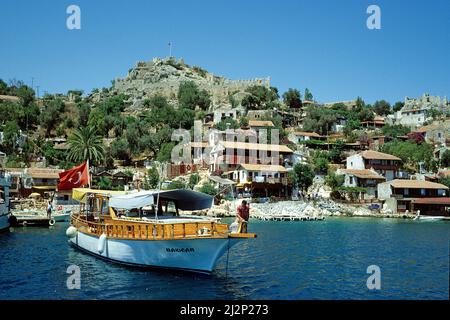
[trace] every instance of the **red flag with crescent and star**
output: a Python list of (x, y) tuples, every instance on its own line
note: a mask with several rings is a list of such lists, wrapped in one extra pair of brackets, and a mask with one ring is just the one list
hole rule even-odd
[(69, 170), (59, 173), (59, 177), (60, 179), (58, 185), (58, 190), (69, 190), (89, 184), (89, 174), (88, 169), (87, 162), (84, 163)]

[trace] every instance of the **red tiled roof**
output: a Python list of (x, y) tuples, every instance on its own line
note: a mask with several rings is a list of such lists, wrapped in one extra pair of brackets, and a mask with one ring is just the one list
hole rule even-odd
[(345, 174), (353, 175), (359, 178), (364, 179), (383, 180), (386, 178), (373, 171), (368, 169), (342, 169), (341, 172)]
[(428, 181), (418, 180), (396, 179), (389, 182), (394, 188), (399, 188), (420, 189), (449, 189), (448, 187), (442, 184), (432, 182)]
[(401, 159), (393, 155), (375, 151), (371, 150), (367, 150), (360, 153), (363, 158), (365, 159), (384, 160), (396, 160), (400, 161)]
[(432, 198), (416, 198), (412, 200), (412, 203), (417, 204), (437, 204), (450, 205), (450, 197), (436, 197)]

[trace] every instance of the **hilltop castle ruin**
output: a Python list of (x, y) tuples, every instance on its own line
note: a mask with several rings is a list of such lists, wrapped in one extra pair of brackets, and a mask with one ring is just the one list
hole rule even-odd
[(145, 99), (157, 94), (163, 95), (173, 102), (177, 102), (177, 95), (180, 84), (184, 81), (193, 81), (197, 84), (199, 88), (208, 91), (211, 95), (212, 104), (211, 108), (214, 109), (232, 107), (232, 101), (239, 105), (246, 94), (245, 90), (250, 87), (256, 85), (270, 87), (270, 77), (245, 80), (230, 80), (220, 76), (217, 76), (199, 67), (191, 66), (184, 63), (183, 59), (176, 60), (175, 58), (171, 57), (166, 59), (155, 58), (151, 61), (145, 62), (138, 62), (134, 67), (130, 69), (126, 77), (122, 79), (118, 78), (113, 81), (113, 85), (112, 92), (119, 94), (128, 94), (134, 106), (138, 106)]

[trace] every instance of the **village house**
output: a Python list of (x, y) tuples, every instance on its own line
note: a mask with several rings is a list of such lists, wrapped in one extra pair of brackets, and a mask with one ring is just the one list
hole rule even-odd
[(397, 179), (378, 184), (378, 199), (384, 201), (386, 208), (390, 209), (393, 213), (402, 213), (407, 211), (414, 214), (419, 209), (422, 215), (450, 215), (450, 205), (449, 188), (443, 184), (421, 180), (406, 180)]
[(339, 175), (344, 175), (344, 180), (343, 187), (363, 188), (366, 190), (360, 192), (360, 200), (369, 200), (377, 198), (377, 185), (381, 182), (386, 181), (386, 178), (378, 173), (372, 169), (338, 169), (335, 173)]
[(216, 124), (228, 118), (231, 118), (235, 120), (239, 119), (239, 118), (243, 113), (243, 109), (238, 108), (228, 109), (230, 108), (226, 109), (219, 109), (214, 111), (213, 116), (213, 120)]
[(42, 197), (47, 197), (49, 193), (56, 191), (59, 179), (59, 175), (63, 170), (58, 169), (44, 168), (29, 168), (24, 171), (32, 178), (32, 192), (39, 193)]
[[(282, 165), (291, 163), (293, 151), (288, 147), (284, 145), (243, 142), (231, 141), (218, 141), (217, 143), (201, 142), (191, 142), (191, 154), (193, 163), (209, 167), (210, 173), (220, 169), (224, 171), (228, 171), (236, 169), (238, 165), (245, 163), (258, 164), (273, 164)], [(205, 155), (205, 149), (209, 149), (209, 154)]]
[(247, 113), (246, 117), (250, 120), (260, 120), (269, 118), (273, 118), (274, 114), (274, 111), (272, 110), (249, 110)]
[(436, 121), (429, 125), (423, 126), (414, 131), (422, 134), (426, 142), (432, 144), (436, 146), (450, 146), (450, 119), (445, 121)]
[(389, 181), (402, 176), (399, 170), (401, 159), (392, 155), (371, 150), (367, 150), (350, 156), (346, 158), (346, 169), (356, 169), (360, 170), (367, 169), (372, 169), (386, 178), (387, 181)]
[(338, 115), (336, 117), (336, 121), (334, 121), (331, 127), (331, 132), (338, 133), (344, 132), (343, 131), (348, 122), (346, 118), (342, 116)]
[(373, 120), (362, 121), (361, 124), (363, 128), (372, 129), (382, 128), (385, 124), (385, 118), (381, 116), (376, 115)]
[(315, 132), (293, 131), (295, 132), (293, 132), (289, 133), (288, 137), (289, 141), (290, 141), (295, 144), (298, 144), (305, 141), (316, 140), (326, 140), (327, 138), (326, 136), (322, 136)]
[(56, 191), (59, 178), (59, 173), (63, 171), (59, 169), (43, 168), (8, 168), (4, 170), (10, 175), (11, 183), (10, 193), (12, 198), (25, 198), (34, 193), (39, 193), (41, 197), (48, 198), (52, 193)]
[(239, 164), (235, 170), (226, 173), (229, 179), (235, 181), (237, 194), (248, 193), (255, 197), (268, 197), (272, 196), (279, 197), (288, 197), (292, 190), (292, 186), (288, 179), (287, 172), (288, 172), (286, 168), (280, 165), (243, 164)]

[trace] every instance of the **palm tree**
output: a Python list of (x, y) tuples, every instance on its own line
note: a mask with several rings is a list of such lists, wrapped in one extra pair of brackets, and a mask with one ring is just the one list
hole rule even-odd
[(80, 162), (88, 160), (93, 163), (100, 163), (104, 158), (105, 149), (104, 148), (102, 138), (101, 136), (97, 134), (97, 130), (92, 127), (85, 127), (77, 130), (69, 137), (68, 142), (70, 147), (68, 157), (69, 160), (76, 162)]

